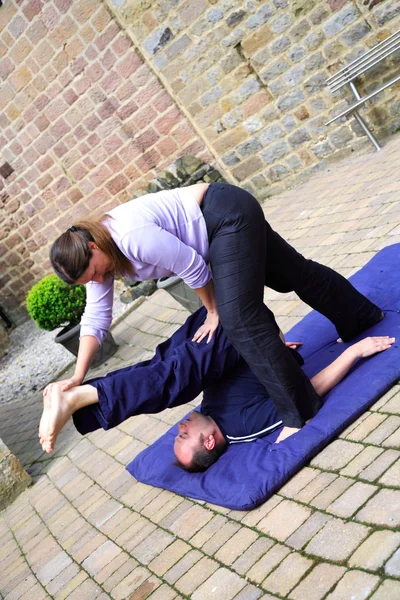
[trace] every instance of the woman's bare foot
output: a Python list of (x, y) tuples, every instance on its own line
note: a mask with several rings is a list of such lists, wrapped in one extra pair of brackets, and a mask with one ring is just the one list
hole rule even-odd
[(277, 439), (275, 443), (279, 443), (285, 439), (289, 437), (300, 430), (299, 428), (294, 428), (285, 426), (282, 430)]
[(72, 401), (74, 392), (69, 390), (65, 392), (61, 392), (61, 383), (54, 383), (49, 386), (44, 396), (44, 407), (39, 427), (39, 434), (40, 442), (44, 451), (50, 453), (54, 450), (54, 445), (58, 435), (74, 412), (75, 408)]

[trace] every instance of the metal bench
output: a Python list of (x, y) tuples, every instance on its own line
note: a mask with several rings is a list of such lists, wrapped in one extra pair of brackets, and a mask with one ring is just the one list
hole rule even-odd
[(374, 66), (398, 50), (400, 50), (400, 29), (385, 40), (374, 47), (329, 78), (326, 83), (333, 93), (348, 84), (357, 101), (325, 124), (328, 125), (339, 118), (352, 114), (356, 119), (377, 151), (382, 148), (359, 113), (358, 110), (361, 106), (373, 97), (400, 80), (400, 75), (398, 75), (374, 91), (362, 97), (359, 92), (355, 84), (355, 80), (361, 75)]

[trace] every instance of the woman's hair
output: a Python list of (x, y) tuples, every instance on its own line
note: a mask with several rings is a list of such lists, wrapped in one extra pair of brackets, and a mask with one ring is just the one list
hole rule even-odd
[(81, 277), (88, 267), (92, 256), (92, 252), (89, 246), (89, 242), (94, 242), (100, 250), (104, 252), (111, 261), (112, 267), (112, 271), (115, 277), (122, 277), (126, 275), (133, 275), (133, 268), (131, 262), (119, 249), (112, 238), (110, 233), (103, 223), (106, 219), (111, 218), (105, 214), (102, 218), (96, 221), (82, 221), (71, 227), (54, 241), (50, 251), (50, 260), (56, 274), (64, 281), (69, 284), (73, 284)]

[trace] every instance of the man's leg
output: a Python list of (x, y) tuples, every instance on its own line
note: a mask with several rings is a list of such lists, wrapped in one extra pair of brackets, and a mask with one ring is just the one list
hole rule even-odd
[[(90, 380), (78, 388), (71, 388), (75, 395), (64, 394), (53, 384), (53, 391), (45, 400), (45, 406), (40, 427), (40, 436), (42, 440), (51, 439), (53, 444), (58, 434), (72, 413), (75, 426), (80, 433), (85, 434), (101, 427), (108, 429), (117, 425), (133, 415), (144, 413), (156, 413), (168, 408), (189, 402), (196, 398), (204, 388), (220, 378), (238, 363), (240, 357), (228, 340), (221, 327), (218, 328), (212, 341), (208, 345), (205, 341), (199, 344), (190, 340), (205, 318), (205, 311), (201, 310), (189, 317), (185, 324), (175, 332), (171, 338), (159, 346), (153, 359), (111, 373), (106, 376)], [(92, 390), (93, 394), (89, 395), (88, 390)], [(87, 394), (81, 397), (80, 392)]]
[(74, 413), (73, 418), (76, 428), (83, 434), (88, 433), (86, 414), (90, 411), (105, 430), (112, 428), (132, 416), (145, 413), (152, 414), (190, 402), (198, 396), (204, 388), (216, 381), (236, 365), (240, 357), (227, 338), (220, 325), (209, 345), (204, 341), (199, 344), (190, 340), (196, 328), (187, 329), (184, 324), (183, 331), (191, 336), (182, 340), (182, 331), (178, 330), (176, 339), (174, 334), (168, 342), (168, 349), (163, 355), (163, 360), (153, 359), (110, 373), (105, 377), (89, 380), (88, 384), (97, 390), (99, 403)]
[(316, 262), (305, 258), (292, 247), (265, 222), (266, 232), (267, 254), (265, 280), (267, 286), (282, 292), (295, 291), (303, 301), (329, 319), (335, 326), (341, 338), (345, 341), (349, 341), (366, 329), (379, 322), (383, 317), (382, 310), (356, 290), (350, 282), (332, 269)]

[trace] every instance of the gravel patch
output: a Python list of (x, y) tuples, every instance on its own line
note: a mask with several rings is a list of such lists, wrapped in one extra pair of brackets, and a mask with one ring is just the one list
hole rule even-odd
[[(39, 329), (33, 321), (29, 320), (11, 332), (11, 344), (6, 353), (0, 360), (0, 403), (9, 402), (20, 398), (22, 394), (29, 395), (43, 389), (49, 381), (55, 378), (58, 373), (74, 361), (73, 355), (61, 345), (54, 342), (54, 338), (58, 330), (49, 332)], [(119, 285), (114, 298), (113, 313), (113, 320), (130, 307), (120, 302), (119, 297), (121, 290)]]

